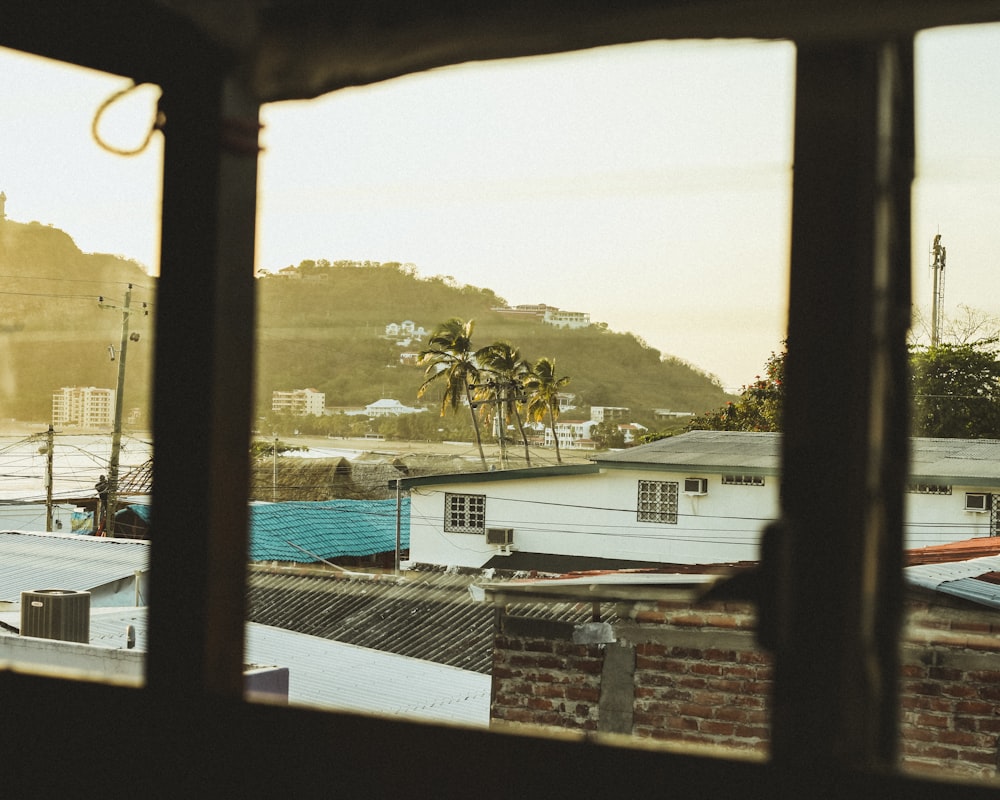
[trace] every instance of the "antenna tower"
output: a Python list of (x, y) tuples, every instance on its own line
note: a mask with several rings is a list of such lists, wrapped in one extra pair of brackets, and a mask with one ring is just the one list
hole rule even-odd
[(946, 249), (941, 243), (941, 234), (936, 234), (931, 250), (931, 268), (933, 272), (933, 288), (931, 334), (931, 347), (937, 347), (940, 342), (940, 334), (942, 323), (944, 299), (945, 277)]

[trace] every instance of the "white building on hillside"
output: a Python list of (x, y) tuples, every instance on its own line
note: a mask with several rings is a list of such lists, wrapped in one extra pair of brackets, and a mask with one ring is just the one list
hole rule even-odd
[(544, 446), (549, 447), (554, 446), (556, 437), (558, 437), (559, 447), (563, 449), (593, 449), (594, 445), (591, 439), (591, 430), (596, 423), (591, 420), (566, 420), (558, 419), (555, 424), (555, 431), (550, 427), (546, 427), (544, 437)]
[[(419, 489), (410, 494), (410, 555), (413, 562), (474, 567), (488, 566), (555, 571), (663, 563), (705, 564), (757, 560), (761, 530), (779, 515), (781, 434), (695, 431), (622, 451), (595, 455), (590, 464), (480, 473), (402, 478), (402, 488)], [(906, 497), (905, 548), (914, 548), (1000, 534), (1000, 440), (913, 439), (910, 484)]]
[(325, 393), (309, 388), (287, 391), (272, 391), (272, 411), (276, 413), (283, 413), (301, 416), (323, 416), (325, 409)]
[(111, 389), (88, 387), (64, 387), (52, 395), (52, 422), (54, 426), (76, 425), (85, 428), (94, 428), (109, 427), (113, 425), (115, 412), (115, 391)]
[(393, 399), (380, 399), (364, 407), (363, 413), (370, 417), (378, 417), (399, 416), (405, 414), (419, 413), (428, 410), (423, 408), (411, 407), (403, 405), (400, 401)]
[(568, 311), (550, 308), (545, 311), (543, 319), (545, 323), (556, 327), (573, 329), (586, 328), (590, 326), (590, 314), (587, 312)]
[(591, 406), (590, 419), (595, 422), (602, 422), (606, 420), (622, 419), (629, 413), (630, 409), (623, 407)]

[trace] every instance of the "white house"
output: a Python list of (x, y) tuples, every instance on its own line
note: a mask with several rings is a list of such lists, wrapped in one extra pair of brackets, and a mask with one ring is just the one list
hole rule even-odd
[(590, 326), (590, 316), (588, 312), (567, 311), (551, 308), (547, 308), (544, 313), (543, 321), (547, 324), (560, 328), (577, 329), (582, 328), (586, 328)]
[(544, 437), (544, 445), (548, 447), (554, 446), (557, 437), (561, 449), (593, 449), (594, 446), (590, 436), (592, 427), (596, 424), (591, 420), (560, 420), (555, 422), (555, 431), (550, 427), (546, 427)]
[(637, 423), (619, 423), (616, 428), (623, 434), (623, 440), (626, 444), (630, 444), (643, 434), (649, 430), (646, 427)]
[(380, 399), (366, 406), (363, 413), (370, 417), (378, 417), (397, 416), (405, 414), (418, 413), (426, 411), (424, 408), (411, 407), (403, 405), (400, 401), (393, 399)]
[[(779, 512), (781, 434), (695, 431), (626, 450), (595, 455), (592, 464), (401, 479), (402, 488), (411, 489), (410, 556), (413, 562), (475, 567), (508, 565), (517, 569), (544, 569), (546, 564), (585, 566), (662, 563), (724, 563), (757, 559), (760, 532)], [(913, 548), (1000, 534), (1000, 440), (913, 439), (910, 483), (906, 498), (905, 548)]]

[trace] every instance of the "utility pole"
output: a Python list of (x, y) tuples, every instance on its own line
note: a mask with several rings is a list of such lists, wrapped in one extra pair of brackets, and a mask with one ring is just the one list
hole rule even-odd
[(54, 431), (52, 424), (50, 423), (47, 430), (46, 459), (46, 532), (52, 532), (53, 528), (53, 497)]
[(278, 447), (278, 438), (276, 433), (274, 437), (272, 452), (272, 502), (276, 502), (277, 455)]
[(940, 342), (940, 332), (942, 325), (944, 298), (946, 249), (941, 243), (941, 234), (936, 234), (931, 251), (933, 278), (933, 293), (931, 331), (931, 347), (937, 347)]
[[(105, 527), (105, 535), (114, 537), (115, 533), (114, 518), (118, 495), (119, 468), (126, 368), (127, 347), (129, 339), (129, 324), (132, 284), (129, 283), (125, 294), (124, 303), (120, 309), (122, 313), (122, 323), (120, 347), (118, 354), (118, 363), (114, 423), (108, 471), (108, 498)], [(102, 308), (118, 309), (113, 305), (104, 303), (104, 298), (100, 296), (99, 301)]]

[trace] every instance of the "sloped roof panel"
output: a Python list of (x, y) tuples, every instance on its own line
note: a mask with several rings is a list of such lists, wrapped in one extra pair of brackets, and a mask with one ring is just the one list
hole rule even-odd
[[(251, 622), (247, 624), (245, 662), (259, 665), (286, 667), (289, 671), (289, 703), (329, 709), (394, 716), (417, 720), (480, 726), (488, 726), (491, 683), (490, 676), (431, 662), (366, 648)], [(147, 618), (144, 608), (96, 611), (91, 614), (91, 643), (118, 649), (125, 647), (125, 627), (132, 624), (136, 635), (136, 649), (144, 651), (147, 645)]]
[[(709, 472), (723, 472), (738, 470), (761, 474), (781, 474), (781, 433), (722, 431), (692, 431), (626, 450), (595, 455), (592, 460), (600, 466), (608, 468), (640, 468), (644, 467), (694, 469)], [(910, 477), (916, 480), (989, 486), (1000, 485), (1000, 440), (984, 439), (912, 438), (911, 443)]]
[[(320, 502), (290, 502), (271, 504), (256, 504), (251, 506), (250, 561), (287, 561), (303, 563), (348, 556), (366, 556), (395, 551), (397, 513), (395, 499), (370, 501), (356, 500), (336, 500)], [(409, 499), (403, 497), (400, 516), (401, 549), (409, 548)]]
[(108, 583), (133, 576), (136, 570), (146, 569), (149, 561), (149, 542), (68, 534), (39, 533), (0, 531), (0, 601), (19, 602), (21, 591), (31, 591), (43, 589), (62, 589), (76, 591), (91, 591)]
[(983, 575), (1000, 572), (1000, 556), (996, 555), (944, 563), (930, 563), (907, 567), (905, 573), (906, 580), (914, 585), (994, 608), (1000, 608), (1000, 586), (993, 582), (979, 579)]
[(627, 450), (596, 455), (591, 459), (602, 467), (627, 467), (645, 465), (668, 467), (697, 468), (704, 471), (717, 471), (742, 469), (775, 475), (781, 468), (781, 435), (773, 433), (721, 431), (692, 431), (680, 435), (659, 440)]

